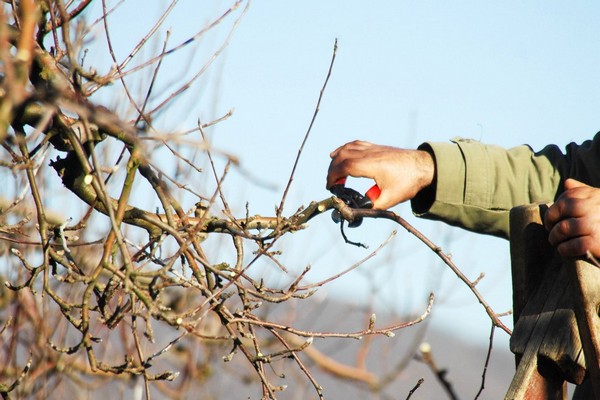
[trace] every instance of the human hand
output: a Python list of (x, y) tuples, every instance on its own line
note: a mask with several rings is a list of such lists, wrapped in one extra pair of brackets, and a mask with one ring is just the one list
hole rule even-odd
[(340, 179), (348, 176), (369, 178), (374, 180), (381, 190), (381, 194), (373, 203), (374, 209), (386, 209), (412, 198), (421, 190), (433, 183), (435, 172), (435, 163), (431, 154), (421, 150), (407, 150), (389, 146), (378, 145), (363, 141), (353, 141), (342, 146), (333, 151), (330, 155), (332, 159), (329, 168), (327, 178), (327, 188), (331, 187)]
[(547, 211), (544, 218), (544, 224), (549, 233), (549, 242), (556, 247), (559, 253), (563, 256), (577, 257), (586, 255), (588, 251), (595, 257), (600, 257), (600, 189), (589, 186), (573, 179), (566, 179), (565, 184), (565, 190)]

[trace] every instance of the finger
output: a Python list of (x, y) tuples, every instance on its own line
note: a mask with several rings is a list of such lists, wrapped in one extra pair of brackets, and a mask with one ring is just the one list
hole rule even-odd
[(338, 180), (349, 176), (356, 177), (373, 179), (374, 170), (372, 161), (366, 159), (361, 151), (352, 151), (344, 150), (343, 157), (337, 157), (332, 160), (329, 167), (327, 177), (327, 188), (331, 187)]
[(369, 147), (373, 144), (365, 141), (357, 140), (353, 140), (355, 141), (349, 142), (339, 147), (332, 152), (330, 153), (330, 157), (333, 158), (338, 156), (340, 152), (347, 150), (363, 150)]
[(373, 179), (372, 172), (369, 168), (365, 168), (361, 167), (366, 163), (356, 160), (349, 160), (347, 159), (332, 167), (329, 171), (327, 177), (326, 187), (329, 188), (341, 179), (350, 176), (360, 178), (368, 178)]
[(571, 189), (561, 194), (557, 200), (549, 207), (544, 216), (544, 225), (547, 230), (551, 230), (558, 222), (566, 218), (576, 217), (580, 217), (589, 212), (592, 205), (589, 201), (590, 195), (588, 190)]
[(567, 178), (564, 184), (565, 190), (570, 190), (580, 188), (591, 188), (591, 186), (585, 184), (577, 180), (572, 178)]
[(564, 208), (564, 204), (560, 202), (560, 198), (550, 206), (546, 211), (544, 215), (544, 225), (547, 230), (551, 231), (556, 224), (561, 219), (562, 209)]
[(549, 232), (548, 240), (552, 245), (556, 246), (561, 243), (582, 236), (589, 236), (592, 232), (591, 226), (586, 218), (565, 218), (556, 223)]
[(549, 208), (544, 216), (544, 225), (547, 230), (551, 230), (556, 223), (565, 217), (565, 214), (569, 208), (568, 202), (577, 196), (578, 189), (588, 186), (572, 178), (567, 178), (564, 183), (564, 188), (565, 190)]
[(561, 243), (557, 246), (557, 250), (560, 255), (564, 257), (578, 257), (585, 256), (587, 253), (589, 251), (593, 253), (593, 248), (594, 244), (592, 238), (585, 236), (568, 240)]
[(388, 194), (388, 190), (382, 189), (380, 194), (378, 198), (376, 198), (373, 202), (373, 207), (374, 209), (383, 210), (387, 209), (396, 204), (392, 201)]

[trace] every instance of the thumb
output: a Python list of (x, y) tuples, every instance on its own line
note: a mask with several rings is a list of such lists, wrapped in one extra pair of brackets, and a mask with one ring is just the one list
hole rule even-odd
[(386, 191), (384, 190), (379, 197), (374, 200), (373, 201), (373, 208), (377, 210), (384, 210), (388, 208), (390, 200), (386, 197), (388, 197)]
[(375, 198), (372, 198), (373, 204), (373, 209), (385, 210), (397, 204), (393, 200), (390, 194), (390, 190), (381, 189), (381, 190)]
[(577, 180), (572, 178), (567, 178), (564, 184), (565, 190), (569, 190), (578, 188), (583, 187), (589, 187), (589, 186)]
[(382, 192), (382, 195), (373, 201), (373, 209), (382, 210), (384, 210), (390, 207), (391, 207), (391, 203), (390, 199), (386, 198), (389, 197), (384, 193), (386, 192)]

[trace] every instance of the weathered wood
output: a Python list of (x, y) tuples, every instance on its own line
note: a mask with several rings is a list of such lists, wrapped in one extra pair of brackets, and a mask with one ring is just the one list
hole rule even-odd
[(511, 340), (511, 349), (515, 353), (517, 362), (517, 371), (504, 399), (533, 399), (562, 400), (566, 399), (565, 373), (583, 379), (582, 369), (578, 362), (581, 347), (572, 346), (573, 338), (578, 337), (576, 322), (569, 305), (568, 283), (560, 261), (547, 241), (547, 233), (542, 224), (543, 213), (548, 206), (541, 204), (514, 208), (510, 215), (511, 257), (513, 284), (513, 306), (515, 326)]
[(513, 297), (513, 320), (516, 325), (523, 309), (537, 288), (541, 283), (545, 268), (554, 257), (554, 251), (547, 240), (547, 233), (542, 224), (542, 216), (547, 208), (547, 204), (535, 204), (513, 208), (510, 213), (510, 245), (512, 273)]
[[(511, 349), (516, 355), (520, 356), (515, 375), (505, 396), (505, 400), (520, 399), (532, 400), (536, 399), (559, 400), (566, 399), (565, 381), (560, 372), (560, 365), (549, 358), (540, 359), (539, 354), (540, 348), (554, 335), (551, 329), (552, 323), (556, 316), (554, 311), (558, 306), (566, 288), (563, 280), (557, 279), (559, 275), (549, 274), (551, 279), (544, 279), (538, 288), (530, 302), (524, 307), (511, 337)], [(555, 345), (554, 341), (547, 346)]]
[(562, 265), (561, 257), (555, 257), (547, 266), (542, 276), (541, 282), (522, 311), (519, 319), (515, 325), (510, 342), (511, 351), (517, 355), (524, 354), (528, 346), (537, 346), (536, 356), (542, 359), (547, 370), (556, 369), (553, 373), (572, 383), (580, 384), (585, 376), (585, 363), (575, 315), (572, 309), (572, 293), (569, 289), (569, 281), (566, 270)]
[(543, 361), (545, 365), (551, 368), (556, 368), (562, 379), (578, 385), (582, 383), (586, 375), (586, 363), (578, 328), (573, 310), (571, 306), (572, 300), (570, 295), (571, 291), (568, 287), (560, 301), (565, 304), (567, 299), (570, 305), (560, 305), (554, 312), (553, 317), (543, 340), (538, 350), (539, 363)]
[(561, 379), (549, 379), (540, 373), (537, 361), (536, 349), (533, 346), (528, 348), (526, 352), (521, 359), (511, 385), (504, 398), (506, 400), (567, 400), (566, 382)]
[(562, 260), (549, 245), (542, 221), (545, 205), (534, 205), (516, 208), (511, 213), (511, 252), (515, 327), (511, 339), (511, 349), (515, 353), (518, 364), (517, 371), (505, 399), (566, 399), (565, 380), (578, 384), (574, 399), (600, 399), (600, 268), (583, 260)]
[(596, 266), (588, 262), (581, 260), (569, 260), (565, 266), (572, 283), (572, 293), (574, 308), (581, 337), (586, 360), (589, 380), (591, 384), (595, 399), (600, 399), (600, 318), (599, 314), (600, 304), (600, 269)]

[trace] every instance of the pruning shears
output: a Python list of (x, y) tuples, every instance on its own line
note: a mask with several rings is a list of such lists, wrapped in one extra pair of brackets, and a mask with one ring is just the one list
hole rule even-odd
[[(355, 190), (345, 186), (346, 179), (345, 177), (337, 180), (334, 185), (329, 188), (330, 192), (343, 201), (347, 205), (352, 208), (365, 209), (370, 209), (373, 207), (373, 203), (379, 196), (381, 192), (379, 187), (376, 185), (372, 186), (364, 195)], [(334, 222), (338, 223), (344, 220), (339, 210), (334, 209), (332, 213), (332, 218)], [(358, 217), (347, 225), (352, 228), (360, 226), (362, 222), (362, 217)]]

